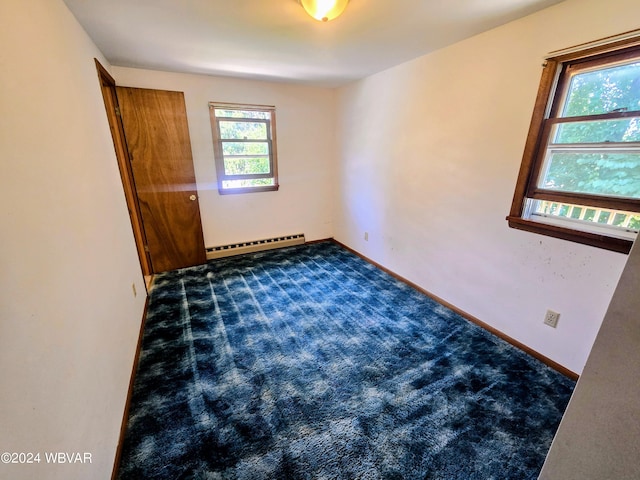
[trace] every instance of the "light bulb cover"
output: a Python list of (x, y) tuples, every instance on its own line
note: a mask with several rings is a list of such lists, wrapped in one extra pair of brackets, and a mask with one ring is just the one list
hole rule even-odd
[(323, 21), (324, 22), (332, 20), (342, 14), (350, 0), (299, 0), (301, 5), (310, 16), (319, 21)]

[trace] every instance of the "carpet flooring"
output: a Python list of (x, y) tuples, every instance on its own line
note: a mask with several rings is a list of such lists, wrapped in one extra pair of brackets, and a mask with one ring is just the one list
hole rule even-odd
[(157, 275), (152, 289), (119, 470), (119, 479), (479, 479), (536, 479), (575, 383), (332, 242), (324, 242), (212, 261), (207, 264)]

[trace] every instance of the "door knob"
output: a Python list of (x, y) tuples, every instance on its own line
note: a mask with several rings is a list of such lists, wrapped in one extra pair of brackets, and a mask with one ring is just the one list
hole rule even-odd
[(195, 196), (197, 195), (192, 195), (194, 194), (190, 195), (189, 199), (192, 201), (195, 201), (197, 197)]

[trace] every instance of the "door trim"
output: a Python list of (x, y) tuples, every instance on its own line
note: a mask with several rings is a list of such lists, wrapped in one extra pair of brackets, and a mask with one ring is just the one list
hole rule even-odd
[(108, 120), (114, 145), (118, 165), (130, 218), (137, 251), (143, 275), (148, 276), (154, 274), (149, 253), (145, 250), (147, 243), (135, 184), (121, 118), (119, 114), (118, 102), (116, 92), (116, 82), (96, 58), (95, 61)]

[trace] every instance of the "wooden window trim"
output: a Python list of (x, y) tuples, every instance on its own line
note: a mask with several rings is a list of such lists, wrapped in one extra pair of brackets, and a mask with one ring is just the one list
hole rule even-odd
[(601, 119), (637, 116), (639, 112), (626, 112), (594, 116), (574, 117), (554, 117), (562, 102), (554, 102), (554, 95), (561, 92), (565, 85), (561, 84), (563, 69), (566, 64), (598, 66), (609, 63), (612, 56), (620, 57), (620, 60), (638, 55), (639, 38), (632, 38), (551, 57), (544, 64), (531, 120), (509, 214), (507, 218), (509, 227), (627, 254), (634, 243), (630, 240), (543, 223), (523, 218), (527, 198), (555, 201), (562, 203), (579, 203), (587, 199), (590, 205), (621, 210), (640, 211), (640, 200), (636, 199), (608, 197), (568, 192), (559, 192), (541, 188), (536, 186), (546, 148), (543, 144), (548, 129), (556, 123), (589, 120), (593, 117)]
[[(277, 162), (276, 119), (274, 106), (228, 103), (220, 102), (209, 102), (210, 121), (212, 132), (218, 191), (222, 195), (275, 191), (279, 190)], [(219, 127), (219, 121), (234, 121), (264, 123), (267, 129), (267, 140), (239, 139), (239, 143), (249, 143), (256, 142), (267, 143), (269, 148), (269, 161), (270, 173), (266, 174), (229, 175), (225, 174), (224, 158), (222, 147), (223, 142), (229, 140), (220, 138)], [(259, 119), (236, 117), (217, 117), (214, 109), (223, 109), (269, 112), (270, 119)], [(274, 184), (253, 187), (223, 188), (223, 181), (261, 179), (264, 178), (273, 179)]]
[(516, 229), (574, 242), (577, 243), (596, 247), (621, 253), (628, 254), (632, 244), (632, 242), (628, 240), (571, 229), (524, 219), (520, 216), (507, 216), (509, 227)]

